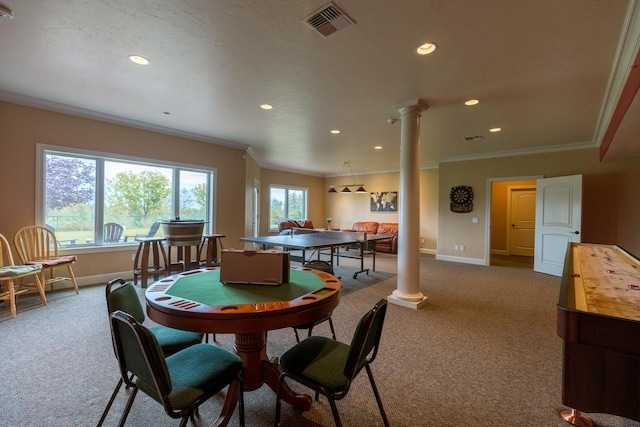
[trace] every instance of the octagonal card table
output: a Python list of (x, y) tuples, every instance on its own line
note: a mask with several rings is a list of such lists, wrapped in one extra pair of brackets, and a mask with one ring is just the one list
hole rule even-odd
[[(245, 391), (255, 390), (265, 383), (275, 392), (280, 372), (277, 358), (269, 359), (266, 353), (267, 331), (311, 323), (327, 315), (338, 306), (341, 282), (334, 276), (325, 272), (299, 267), (291, 268), (289, 283), (273, 286), (242, 284), (226, 284), (219, 282), (220, 272), (218, 267), (199, 269), (173, 275), (152, 284), (146, 291), (147, 312), (150, 319), (160, 324), (177, 329), (206, 333), (235, 333), (234, 351), (243, 361), (243, 381)], [(309, 410), (312, 402), (310, 395), (294, 393), (285, 383), (283, 400), (302, 410)], [(230, 417), (236, 402), (230, 403), (228, 398), (234, 394), (228, 391), (224, 418)]]

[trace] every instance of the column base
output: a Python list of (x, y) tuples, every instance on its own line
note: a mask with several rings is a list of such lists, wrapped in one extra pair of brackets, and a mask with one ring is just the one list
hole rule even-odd
[(399, 298), (394, 295), (390, 295), (387, 297), (387, 301), (392, 304), (399, 305), (407, 308), (416, 309), (420, 309), (427, 304), (428, 297), (424, 296), (419, 300), (415, 300), (411, 301)]

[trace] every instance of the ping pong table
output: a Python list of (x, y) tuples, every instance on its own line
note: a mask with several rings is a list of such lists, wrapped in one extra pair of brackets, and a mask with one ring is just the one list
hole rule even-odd
[[(369, 269), (364, 267), (364, 261), (365, 255), (372, 255), (372, 271), (375, 271), (375, 246), (377, 241), (391, 238), (387, 236), (372, 235), (360, 232), (348, 232), (318, 229), (292, 228), (289, 235), (276, 235), (240, 238), (240, 241), (260, 244), (264, 250), (273, 247), (281, 247), (285, 250), (300, 250), (302, 253), (300, 257), (291, 255), (291, 259), (305, 264), (316, 253), (319, 260), (322, 255), (329, 255), (331, 264), (333, 266), (335, 254), (336, 265), (339, 265), (340, 256), (360, 260), (360, 270), (353, 274), (353, 279), (357, 278), (357, 275), (364, 272), (369, 273)], [(339, 252), (341, 247), (349, 249), (356, 249), (357, 254), (353, 255)], [(312, 251), (310, 258), (306, 257), (306, 251)]]

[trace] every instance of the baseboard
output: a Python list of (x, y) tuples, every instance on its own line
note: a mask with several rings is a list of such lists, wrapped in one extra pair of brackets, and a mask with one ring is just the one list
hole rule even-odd
[(436, 260), (455, 262), (462, 263), (478, 265), (482, 265), (483, 266), (487, 265), (485, 259), (471, 258), (462, 257), (447, 255), (442, 255), (436, 254)]
[[(114, 279), (119, 277), (125, 280), (133, 280), (133, 273), (130, 269), (128, 271), (105, 274), (90, 276), (76, 277), (76, 282), (79, 287), (90, 286), (100, 284), (105, 284), (110, 281)], [(59, 282), (54, 285), (54, 289), (71, 289), (74, 287), (69, 279), (65, 281)]]
[(437, 250), (433, 249), (424, 248), (420, 248), (420, 253), (423, 254), (428, 254), (435, 255), (437, 254)]

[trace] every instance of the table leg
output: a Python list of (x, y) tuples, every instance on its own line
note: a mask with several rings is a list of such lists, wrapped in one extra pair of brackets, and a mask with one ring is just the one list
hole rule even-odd
[(238, 399), (238, 382), (233, 382), (228, 388), (225, 400), (220, 414), (217, 420), (213, 423), (208, 426), (213, 427), (226, 426), (229, 422), (234, 413), (235, 409)]
[[(277, 360), (269, 360), (266, 354), (266, 331), (261, 333), (239, 334), (235, 334), (235, 340), (234, 351), (243, 361), (243, 373), (244, 391), (250, 391), (255, 390), (265, 383), (274, 391), (276, 391), (280, 370)], [(282, 393), (282, 400), (292, 405), (298, 409), (305, 411), (310, 409), (312, 401), (311, 396), (304, 394), (297, 394), (285, 384)]]

